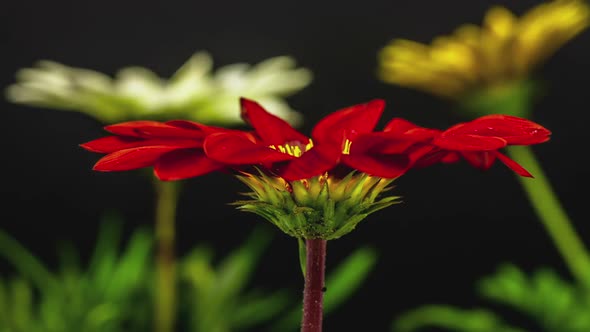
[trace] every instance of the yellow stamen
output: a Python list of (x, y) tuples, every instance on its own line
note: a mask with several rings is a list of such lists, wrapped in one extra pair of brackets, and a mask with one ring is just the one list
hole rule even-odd
[(348, 139), (346, 139), (343, 145), (342, 154), (349, 155), (352, 143), (353, 142)]
[(288, 142), (282, 145), (269, 145), (269, 148), (273, 149), (278, 151), (292, 156), (299, 157), (304, 153), (309, 150), (313, 147), (313, 143), (311, 138), (308, 143), (304, 145), (297, 141)]

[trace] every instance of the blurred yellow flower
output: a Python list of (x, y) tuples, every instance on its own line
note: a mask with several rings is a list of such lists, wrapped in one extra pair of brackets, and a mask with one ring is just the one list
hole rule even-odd
[(590, 9), (586, 1), (572, 0), (556, 0), (540, 4), (518, 17), (504, 7), (494, 5), (486, 14), (481, 27), (470, 24), (463, 25), (456, 29), (452, 35), (436, 37), (430, 45), (402, 39), (395, 39), (381, 50), (378, 57), (378, 75), (381, 80), (388, 83), (420, 89), (444, 97), (457, 98), (480, 88), (501, 86), (526, 79), (533, 69), (590, 24)]
[(202, 51), (192, 55), (189, 60), (168, 79), (161, 78), (149, 69), (138, 67), (128, 67), (120, 69), (113, 78), (93, 70), (71, 67), (51, 61), (43, 60), (38, 62), (34, 68), (22, 68), (16, 73), (17, 81), (6, 89), (6, 97), (12, 102), (48, 108), (83, 112), (107, 124), (139, 119), (166, 120), (177, 118), (187, 119), (209, 124), (215, 124), (228, 126), (241, 124), (238, 97), (253, 98), (282, 118), (294, 125), (299, 125), (302, 120), (301, 114), (290, 108), (284, 98), (306, 87), (312, 80), (312, 72), (305, 68), (296, 68), (294, 59), (288, 56), (280, 56), (267, 59), (255, 65), (243, 63), (230, 64), (219, 68), (213, 72), (213, 62), (209, 53)]

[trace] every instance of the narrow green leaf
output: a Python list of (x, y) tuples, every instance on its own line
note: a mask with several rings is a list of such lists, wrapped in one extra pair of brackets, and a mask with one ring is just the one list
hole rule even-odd
[(260, 294), (255, 297), (249, 296), (245, 296), (235, 308), (229, 318), (231, 321), (231, 325), (233, 328), (240, 329), (247, 328), (252, 326), (269, 320), (284, 310), (291, 300), (285, 290), (281, 290), (270, 294)]
[(266, 228), (258, 227), (253, 231), (242, 245), (236, 250), (235, 250), (220, 263), (217, 283), (218, 297), (228, 299), (236, 296), (243, 288), (249, 280), (260, 257), (271, 240), (271, 234)]
[(116, 262), (121, 239), (122, 227), (122, 222), (118, 214), (113, 211), (109, 211), (102, 219), (98, 233), (95, 247), (89, 265), (88, 271), (89, 275), (93, 276), (95, 284), (101, 288), (108, 287), (110, 277), (114, 271)]
[(298, 244), (298, 251), (299, 255), (300, 266), (303, 276), (303, 278), (305, 278), (306, 268), (306, 244), (304, 239), (302, 238), (297, 238)]
[(112, 276), (109, 288), (110, 297), (124, 296), (132, 290), (137, 288), (144, 278), (148, 271), (152, 257), (151, 252), (153, 241), (151, 234), (145, 229), (137, 229), (132, 235), (124, 252), (118, 262)]
[(325, 294), (324, 303), (324, 312), (329, 313), (344, 303), (362, 284), (374, 267), (377, 261), (377, 254), (376, 250), (370, 247), (363, 247), (356, 250), (337, 266), (335, 270), (329, 273), (326, 279), (326, 285), (327, 289)]
[(431, 304), (416, 308), (401, 314), (394, 321), (391, 328), (395, 332), (405, 332), (422, 331), (428, 328), (440, 328), (454, 332), (525, 332), (525, 330), (505, 325), (497, 315), (489, 310), (479, 309), (466, 310), (447, 305), (441, 305)]
[(47, 291), (58, 283), (57, 281), (51, 272), (31, 253), (23, 246), (4, 231), (0, 230), (0, 255), (13, 264), (20, 273), (30, 279), (37, 287), (43, 291)]

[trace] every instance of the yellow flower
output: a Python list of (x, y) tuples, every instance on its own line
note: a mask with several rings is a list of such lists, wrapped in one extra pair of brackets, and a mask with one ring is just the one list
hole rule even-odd
[(444, 97), (457, 98), (478, 89), (502, 86), (527, 79), (532, 70), (568, 41), (590, 25), (590, 9), (586, 1), (572, 0), (555, 0), (540, 4), (518, 17), (504, 7), (494, 6), (486, 14), (481, 27), (469, 24), (459, 26), (452, 35), (436, 37), (430, 45), (402, 39), (394, 40), (380, 51), (378, 74), (380, 79), (385, 82), (420, 89)]
[(107, 124), (140, 119), (167, 120), (178, 118), (193, 120), (208, 124), (227, 125), (237, 125), (241, 123), (238, 99), (242, 97), (255, 99), (279, 116), (294, 125), (299, 125), (302, 119), (301, 114), (290, 108), (284, 98), (306, 87), (312, 80), (312, 72), (305, 68), (296, 68), (294, 59), (288, 56), (280, 56), (267, 59), (255, 65), (243, 63), (230, 64), (213, 71), (213, 61), (207, 51), (196, 52), (170, 79), (161, 78), (149, 69), (141, 67), (128, 67), (120, 69), (113, 78), (94, 70), (71, 67), (52, 61), (39, 61), (34, 68), (21, 68), (17, 73), (17, 82), (6, 88), (6, 96), (11, 102), (55, 109), (83, 112)]

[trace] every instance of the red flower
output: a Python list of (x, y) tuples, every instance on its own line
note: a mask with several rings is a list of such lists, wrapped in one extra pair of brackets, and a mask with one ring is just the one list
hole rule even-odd
[[(203, 150), (203, 142), (206, 136), (219, 132), (231, 132), (227, 129), (207, 126), (190, 121), (174, 120), (163, 123), (154, 121), (134, 121), (106, 126), (105, 129), (115, 135), (94, 140), (80, 145), (91, 152), (108, 153), (94, 165), (93, 169), (99, 171), (120, 171), (136, 169), (153, 166), (155, 175), (162, 180), (176, 180), (203, 175), (210, 172), (224, 168), (225, 164), (212, 160), (206, 156)], [(247, 136), (246, 132), (231, 131)]]
[(522, 118), (505, 115), (487, 115), (469, 122), (458, 124), (444, 131), (433, 139), (432, 144), (437, 147), (431, 154), (426, 156), (422, 161), (422, 166), (441, 160), (445, 162), (457, 161), (461, 156), (475, 167), (485, 170), (489, 169), (495, 160), (499, 160), (519, 175), (527, 177), (533, 177), (525, 168), (497, 150), (510, 145), (531, 145), (545, 142), (550, 139), (551, 132), (537, 123)]
[(300, 133), (283, 120), (267, 112), (257, 102), (241, 98), (242, 116), (255, 129), (256, 139), (249, 139), (245, 136), (228, 133), (218, 133), (208, 136), (204, 144), (204, 149), (210, 158), (228, 164), (245, 165), (261, 164), (289, 181), (304, 179), (320, 175), (340, 165), (347, 166), (372, 175), (393, 178), (402, 174), (409, 168), (411, 161), (407, 155), (402, 153), (407, 144), (401, 141), (396, 145), (389, 139), (386, 146), (380, 143), (386, 142), (376, 133), (372, 133), (383, 111), (384, 101), (378, 99), (339, 110), (323, 118), (312, 130), (312, 139)]

